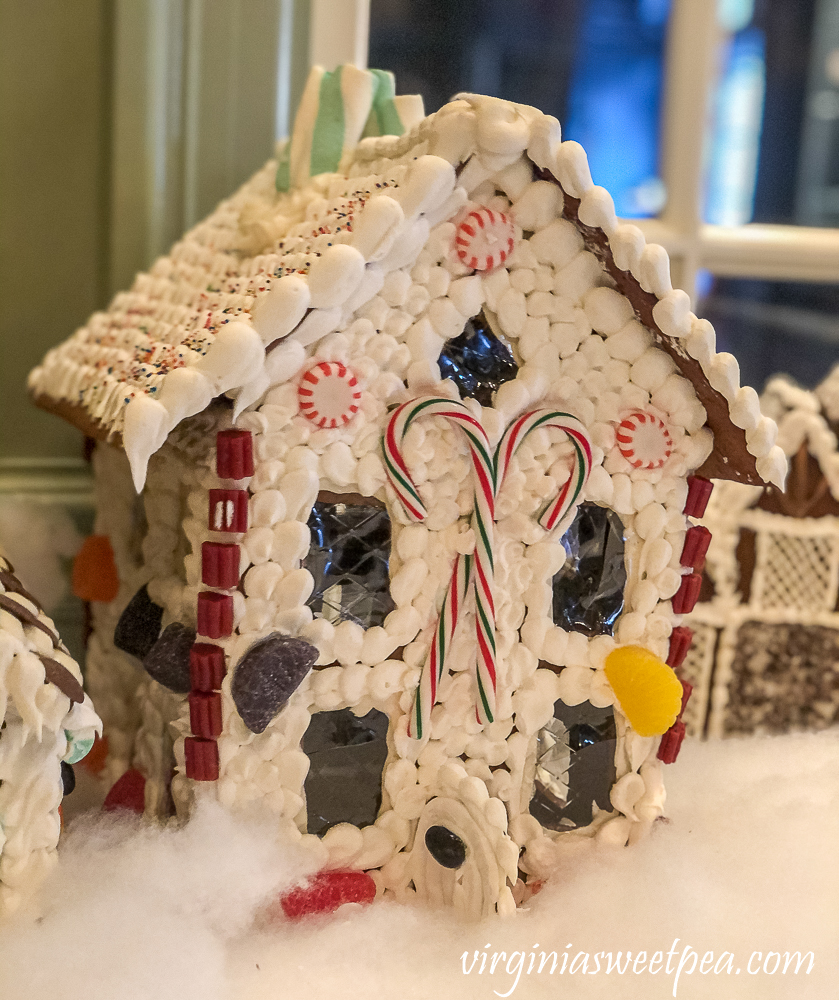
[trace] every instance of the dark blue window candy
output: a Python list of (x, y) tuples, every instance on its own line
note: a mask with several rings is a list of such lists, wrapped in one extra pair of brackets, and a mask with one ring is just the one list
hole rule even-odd
[(610, 810), (610, 790), (615, 781), (616, 729), (613, 708), (596, 708), (589, 702), (571, 707), (558, 700), (554, 707), (554, 718), (538, 733), (535, 783), (529, 811), (547, 829), (562, 831), (586, 826), (593, 820), (593, 805)]
[(475, 398), (484, 406), (491, 406), (493, 394), (501, 384), (516, 378), (518, 368), (509, 344), (492, 331), (482, 312), (467, 322), (463, 332), (456, 338), (446, 343), (438, 360), (442, 378), (452, 380), (457, 386), (461, 396)]
[(388, 565), (391, 541), (391, 527), (387, 511), (381, 507), (356, 504), (316, 502), (308, 522), (311, 534), (310, 550), (302, 564), (314, 577), (314, 589), (308, 604), (316, 615), (335, 622), (349, 620), (364, 627), (381, 626), (385, 618), (395, 607), (390, 595)]
[(585, 503), (580, 506), (574, 520), (561, 540), (567, 554), (566, 563), (553, 579), (553, 622), (569, 631), (580, 632), (588, 636), (613, 634), (615, 623), (623, 608), (626, 573), (624, 558), (624, 527), (616, 513), (592, 503)]
[(303, 639), (272, 632), (250, 646), (237, 665), (231, 685), (231, 695), (243, 722), (254, 733), (262, 733), (283, 707), (311, 669), (318, 655), (317, 649)]
[(388, 716), (372, 708), (364, 717), (358, 717), (349, 709), (315, 713), (302, 740), (302, 748), (309, 758), (310, 766), (305, 783), (307, 810), (307, 828), (309, 833), (320, 835), (336, 824), (346, 822), (361, 827), (372, 824), (378, 815), (382, 799), (382, 774), (388, 751), (387, 744)]

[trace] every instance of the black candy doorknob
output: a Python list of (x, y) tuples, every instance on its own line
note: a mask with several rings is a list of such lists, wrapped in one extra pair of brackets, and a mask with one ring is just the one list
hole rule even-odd
[(461, 838), (443, 826), (432, 826), (426, 831), (425, 838), (426, 847), (434, 859), (442, 866), (449, 869), (459, 868), (465, 861), (467, 852), (466, 846)]

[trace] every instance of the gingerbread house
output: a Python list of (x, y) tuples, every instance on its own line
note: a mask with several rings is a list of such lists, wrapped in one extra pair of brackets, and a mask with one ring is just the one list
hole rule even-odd
[(714, 536), (707, 555), (705, 594), (688, 621), (695, 639), (683, 667), (695, 688), (686, 721), (692, 730), (718, 736), (825, 728), (839, 721), (839, 456), (836, 437), (838, 370), (834, 370), (814, 392), (804, 390), (782, 375), (769, 381), (761, 401), (763, 410), (778, 422), (778, 442), (791, 462), (785, 493), (772, 486), (764, 488), (721, 482), (711, 499), (704, 522)]
[(394, 97), (389, 76), (347, 68), (312, 72), (290, 142), (279, 155), (32, 372), (30, 387), (36, 403), (69, 419), (96, 442), (97, 537), (109, 539), (118, 571), (118, 592), (93, 603), (88, 680), (110, 735), (111, 777), (140, 773), (147, 814), (188, 813), (198, 796), (211, 795), (235, 811), (259, 802), (314, 852), (323, 869), (366, 872), (373, 890), (455, 907), (473, 916), (510, 911), (573, 845), (635, 841), (663, 811), (662, 766), (678, 752), (686, 690), (676, 675), (690, 635), (679, 622), (696, 601), (705, 534), (689, 520), (703, 512), (713, 476), (755, 486), (784, 480), (785, 458), (732, 356), (716, 353), (713, 328), (691, 314), (688, 295), (671, 287), (667, 253), (616, 218), (609, 193), (592, 183), (583, 148), (560, 139), (559, 123), (533, 108), (466, 94), (425, 118), (418, 99)]
[(0, 916), (13, 911), (33, 891), (55, 860), (61, 825), (59, 810), (64, 794), (74, 790), (73, 764), (82, 759), (93, 745), (95, 734), (101, 731), (101, 723), (83, 690), (80, 669), (62, 644), (52, 621), (18, 580), (10, 563), (0, 556)]

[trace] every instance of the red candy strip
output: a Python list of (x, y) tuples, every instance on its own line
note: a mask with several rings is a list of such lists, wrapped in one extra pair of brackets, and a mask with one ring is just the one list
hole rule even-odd
[(685, 541), (680, 561), (681, 565), (700, 571), (704, 565), (705, 559), (712, 536), (710, 530), (703, 526), (692, 526), (686, 533)]
[(689, 650), (693, 640), (693, 632), (688, 626), (677, 626), (671, 631), (669, 650), (666, 663), (675, 670), (681, 666)]
[(225, 532), (246, 532), (248, 527), (248, 492), (243, 490), (210, 489), (209, 494), (209, 514), (208, 525), (211, 530)]
[(214, 740), (204, 739), (191, 736), (185, 738), (184, 745), (187, 777), (198, 781), (214, 781), (219, 779), (219, 757), (217, 744)]
[(217, 437), (217, 449), (216, 468), (218, 476), (223, 479), (231, 479), (236, 480), (251, 477), (254, 473), (254, 466), (252, 440), (251, 432), (243, 430), (232, 429), (218, 432)]
[(713, 490), (713, 483), (704, 477), (696, 476), (688, 476), (688, 493), (684, 509), (686, 515), (698, 518), (704, 516), (708, 501)]
[(202, 692), (208, 692), (220, 689), (225, 673), (225, 664), (224, 651), (221, 647), (206, 643), (195, 643), (190, 650), (190, 678), (193, 691)]
[(205, 585), (225, 589), (235, 588), (239, 580), (240, 552), (239, 546), (232, 544), (205, 542), (202, 545), (202, 581)]
[(368, 872), (355, 870), (335, 870), (317, 873), (308, 884), (294, 889), (282, 896), (280, 906), (286, 918), (296, 920), (308, 915), (333, 912), (343, 904), (352, 902), (368, 904), (374, 900), (376, 893), (376, 884)]
[(686, 614), (693, 610), (698, 600), (702, 582), (702, 576), (698, 573), (693, 573), (682, 577), (680, 587), (672, 599), (672, 607), (675, 614)]
[(231, 635), (233, 628), (233, 598), (229, 595), (212, 592), (202, 592), (198, 594), (197, 605), (197, 630), (199, 634), (211, 638), (219, 638)]
[(684, 723), (679, 720), (663, 735), (658, 751), (657, 758), (667, 765), (675, 762), (677, 758), (686, 733), (686, 729)]
[(201, 737), (205, 739), (215, 739), (222, 733), (222, 719), (221, 693), (217, 691), (207, 693), (194, 691), (189, 694), (188, 699), (190, 711), (190, 727), (194, 736)]

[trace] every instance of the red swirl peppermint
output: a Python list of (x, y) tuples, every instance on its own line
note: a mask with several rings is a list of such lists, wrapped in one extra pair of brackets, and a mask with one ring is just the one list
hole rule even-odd
[(505, 214), (486, 207), (480, 207), (470, 212), (458, 226), (455, 241), (457, 256), (466, 266), (474, 270), (488, 271), (504, 263), (513, 250), (514, 244), (514, 227), (512, 221)]
[(662, 467), (673, 451), (673, 440), (667, 427), (660, 418), (649, 412), (635, 411), (623, 419), (618, 426), (616, 436), (617, 445), (620, 452), (635, 469), (656, 469)]
[(342, 362), (330, 362), (322, 361), (312, 367), (303, 375), (298, 388), (299, 405), (302, 413), (319, 427), (332, 428), (346, 425), (358, 412), (361, 396), (361, 391), (355, 376)]

